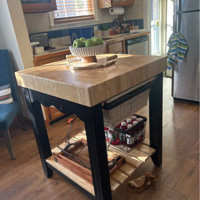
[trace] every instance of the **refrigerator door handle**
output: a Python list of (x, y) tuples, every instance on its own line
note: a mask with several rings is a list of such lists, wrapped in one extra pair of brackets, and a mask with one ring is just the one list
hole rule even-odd
[(181, 16), (182, 18), (181, 14), (178, 14), (178, 21), (177, 28), (177, 32), (180, 32), (181, 26)]
[(183, 11), (182, 10), (182, 0), (179, 0), (179, 12)]
[(181, 11), (181, 1), (183, 0), (174, 0), (174, 12), (175, 14)]
[(174, 5), (174, 9), (173, 24), (173, 33), (179, 32), (180, 30), (180, 25), (181, 15), (180, 17), (182, 6), (182, 0), (175, 0)]
[(180, 25), (181, 15), (179, 14), (174, 14), (173, 19), (173, 33), (179, 32), (180, 30)]
[(174, 14), (173, 17), (173, 33), (176, 33), (177, 27), (177, 14)]

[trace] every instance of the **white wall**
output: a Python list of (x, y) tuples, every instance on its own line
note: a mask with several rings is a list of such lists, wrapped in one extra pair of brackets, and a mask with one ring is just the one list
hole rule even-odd
[[(20, 0), (0, 0), (0, 48), (3, 49), (8, 49), (12, 58), (12, 60), (16, 70), (21, 70), (25, 68), (32, 67), (33, 65), (32, 60), (33, 62), (33, 56), (28, 34), (21, 6)], [(20, 91), (20, 95), (23, 107), (23, 114), (28, 118), (28, 114), (23, 96)]]
[(22, 69), (24, 68), (22, 60), (21, 55), (16, 37), (10, 14), (10, 13), (7, 2), (6, 0), (2, 0), (1, 2), (0, 0), (0, 32), (1, 48), (8, 49), (11, 53), (13, 57), (16, 64), (17, 69)]
[[(90, 20), (85, 22), (77, 23), (79, 22), (65, 24), (63, 25), (57, 25), (53, 27), (50, 26), (49, 14), (47, 13), (27, 14), (25, 14), (25, 18), (29, 34), (30, 33), (41, 32), (45, 31), (56, 30), (62, 29), (75, 27), (84, 26), (100, 23), (112, 22), (117, 16), (111, 16), (108, 9), (99, 9), (98, 6), (98, 0), (95, 0), (95, 20)], [(145, 0), (134, 0), (134, 5), (129, 7), (125, 7), (125, 18), (128, 19), (143, 19), (144, 17), (144, 8), (143, 10)]]
[(26, 24), (22, 8), (20, 0), (7, 0), (11, 18), (15, 33), (19, 48), (21, 55), (24, 68), (28, 68), (33, 67), (33, 57), (32, 48), (30, 44), (30, 41)]
[(21, 6), (20, 0), (1, 0), (0, 3), (0, 32), (1, 48), (4, 48), (9, 50), (13, 56), (16, 67), (19, 70), (33, 66), (33, 56), (29, 38)]
[(145, 0), (134, 0), (134, 5), (130, 7), (127, 7), (126, 10), (125, 14), (126, 20), (137, 19), (144, 19), (144, 10)]
[(104, 23), (113, 21), (114, 18), (116, 18), (116, 16), (111, 16), (109, 13), (108, 9), (98, 9), (98, 0), (94, 0), (95, 6), (95, 18), (94, 20), (90, 20), (78, 22), (72, 22), (62, 25), (56, 25), (53, 27), (51, 27), (49, 17), (49, 13), (39, 13), (29, 14), (25, 14), (25, 18), (28, 30), (29, 33), (40, 32), (44, 31), (57, 30), (62, 29), (75, 27), (84, 26), (100, 23)]

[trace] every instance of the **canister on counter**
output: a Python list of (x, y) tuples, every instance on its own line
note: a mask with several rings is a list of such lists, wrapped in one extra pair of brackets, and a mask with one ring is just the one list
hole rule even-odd
[(38, 55), (36, 54), (40, 54), (44, 53), (44, 47), (42, 46), (38, 46), (34, 47), (34, 54)]
[(33, 54), (35, 54), (34, 48), (39, 46), (39, 42), (32, 42), (30, 43), (32, 48)]

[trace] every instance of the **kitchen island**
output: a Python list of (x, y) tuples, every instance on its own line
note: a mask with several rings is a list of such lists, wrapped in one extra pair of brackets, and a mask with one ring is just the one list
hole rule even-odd
[[(64, 61), (55, 62), (41, 67), (27, 69), (22, 71), (16, 72), (16, 76), (18, 85), (24, 88), (24, 92), (34, 127), (34, 131), (42, 164), (46, 177), (51, 177), (54, 171), (62, 176), (67, 180), (71, 182), (85, 192), (92, 198), (104, 200), (112, 199), (111, 192), (110, 178), (108, 170), (107, 152), (106, 149), (104, 127), (102, 105), (103, 102), (121, 93), (144, 83), (149, 80), (151, 80), (149, 100), (150, 138), (150, 146), (156, 150), (152, 157), (154, 164), (160, 166), (162, 162), (162, 77), (162, 73), (166, 68), (166, 57), (149, 56), (127, 55), (119, 55), (117, 63), (109, 67), (87, 70), (82, 70), (76, 71), (68, 69)], [(52, 155), (47, 132), (45, 126), (40, 104), (48, 106), (52, 105), (64, 113), (75, 113), (85, 124), (86, 133), (93, 181), (94, 193), (90, 192), (81, 185), (80, 181), (76, 181), (73, 177), (69, 177), (58, 169), (49, 164), (48, 160)], [(137, 94), (143, 91), (143, 85), (135, 90)]]

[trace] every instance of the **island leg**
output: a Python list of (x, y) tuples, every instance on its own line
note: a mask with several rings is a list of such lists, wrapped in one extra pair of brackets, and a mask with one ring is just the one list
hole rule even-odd
[(149, 99), (149, 110), (150, 130), (150, 146), (156, 149), (156, 152), (151, 156), (152, 160), (156, 166), (160, 166), (162, 163), (162, 107), (163, 87), (163, 73), (159, 74), (151, 87)]
[(87, 113), (85, 113), (85, 126), (87, 138), (88, 147), (91, 166), (92, 172), (93, 182), (95, 193), (95, 199), (102, 200), (111, 200), (112, 198), (111, 193), (110, 182), (110, 178), (108, 169), (107, 152), (106, 147), (106, 143), (104, 129), (103, 117), (101, 104), (100, 104), (88, 109)]
[[(43, 168), (45, 175), (48, 178), (52, 176), (53, 172), (51, 169), (49, 169), (46, 163), (45, 159), (51, 156), (52, 155), (48, 137), (46, 127), (45, 125), (43, 116), (40, 103), (36, 101), (31, 97), (31, 93), (30, 90), (26, 89), (24, 89), (24, 92), (28, 108), (30, 112), (33, 125), (34, 131), (35, 136), (39, 152)], [(32, 150), (30, 149), (29, 149), (30, 151)]]

